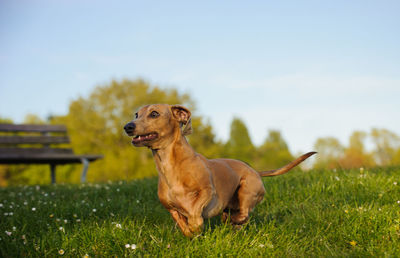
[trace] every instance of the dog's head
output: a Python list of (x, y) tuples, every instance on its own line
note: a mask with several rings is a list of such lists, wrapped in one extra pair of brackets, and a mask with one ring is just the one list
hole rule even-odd
[(124, 126), (124, 129), (128, 136), (132, 136), (132, 144), (137, 147), (145, 146), (154, 149), (161, 148), (171, 143), (175, 138), (179, 136), (178, 134), (187, 135), (192, 133), (191, 120), (191, 112), (185, 107), (178, 105), (156, 104), (141, 107), (135, 115), (135, 118)]

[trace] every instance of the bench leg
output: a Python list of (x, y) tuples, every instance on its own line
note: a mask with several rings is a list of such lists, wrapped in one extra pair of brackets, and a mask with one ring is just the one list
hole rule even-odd
[(84, 183), (86, 180), (87, 171), (88, 169), (89, 163), (88, 159), (84, 158), (82, 158), (81, 161), (83, 165), (83, 168), (81, 178), (81, 183)]
[(56, 168), (56, 164), (50, 164), (51, 176), (51, 183), (54, 184), (56, 183), (56, 177), (55, 172)]

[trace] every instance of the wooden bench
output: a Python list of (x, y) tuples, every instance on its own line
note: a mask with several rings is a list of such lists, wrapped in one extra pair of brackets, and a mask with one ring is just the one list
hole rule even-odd
[(89, 162), (94, 161), (103, 157), (102, 155), (75, 155), (72, 149), (68, 148), (57, 148), (55, 145), (71, 143), (70, 142), (65, 125), (50, 125), (10, 124), (0, 124), (0, 164), (50, 164), (51, 180), (53, 184), (56, 182), (56, 165), (75, 163), (83, 163), (83, 168), (81, 178), (81, 182), (85, 182), (88, 168)]

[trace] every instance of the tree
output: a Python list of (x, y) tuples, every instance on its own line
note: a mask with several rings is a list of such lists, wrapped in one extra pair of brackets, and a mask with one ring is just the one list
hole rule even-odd
[(24, 119), (24, 123), (29, 124), (44, 124), (47, 122), (45, 121), (38, 116), (34, 114), (27, 114)]
[(341, 144), (336, 138), (332, 137), (326, 137), (324, 138), (318, 138), (314, 145), (314, 149), (318, 152), (318, 158), (315, 164), (314, 165), (315, 168), (327, 168), (331, 169), (339, 167), (340, 165), (339, 161), (343, 156), (344, 148)]
[(255, 156), (255, 148), (251, 141), (248, 131), (246, 126), (242, 120), (238, 118), (234, 118), (231, 123), (230, 130), (230, 136), (229, 140), (225, 145), (225, 150), (224, 152), (227, 157), (241, 160), (248, 163), (252, 162)]
[(280, 167), (292, 161), (293, 157), (290, 152), (287, 144), (283, 138), (280, 132), (276, 130), (269, 130), (268, 136), (262, 145), (258, 149), (257, 167), (263, 170), (270, 169), (275, 169)]
[(193, 134), (187, 137), (189, 142), (195, 151), (203, 155), (208, 158), (219, 158), (222, 154), (222, 143), (216, 140), (216, 138), (211, 125), (209, 121), (203, 123), (201, 117), (193, 117), (192, 122)]
[(397, 156), (399, 151), (400, 145), (400, 137), (393, 132), (386, 129), (381, 129), (373, 128), (371, 131), (371, 137), (375, 147), (373, 154), (377, 164), (381, 166), (396, 165), (400, 164), (400, 163), (395, 163), (397, 160)]
[(358, 131), (354, 131), (350, 137), (349, 141), (349, 145), (344, 151), (344, 156), (340, 161), (340, 165), (344, 168), (348, 168), (346, 169), (352, 168), (369, 167), (373, 167), (375, 164), (372, 154), (368, 153), (365, 148), (365, 144), (364, 143), (367, 136), (366, 132)]

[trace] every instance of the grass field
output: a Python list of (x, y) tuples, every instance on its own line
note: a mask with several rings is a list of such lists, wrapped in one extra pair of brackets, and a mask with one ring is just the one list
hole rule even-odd
[(43, 257), (70, 256), (74, 257), (149, 256), (191, 257), (230, 256), (273, 256), (277, 257), (294, 256), (351, 256), (355, 257), (378, 256), (400, 256), (400, 168), (386, 169), (341, 171), (312, 171), (306, 172), (294, 171), (282, 176), (264, 179), (266, 193), (264, 201), (256, 207), (248, 224), (238, 231), (233, 228), (220, 222), (220, 218), (214, 218), (206, 221), (204, 233), (191, 240), (184, 237), (176, 226), (169, 214), (160, 204), (157, 197), (157, 178), (126, 182), (117, 182), (100, 184), (8, 187), (0, 189), (0, 257), (32, 256)]

